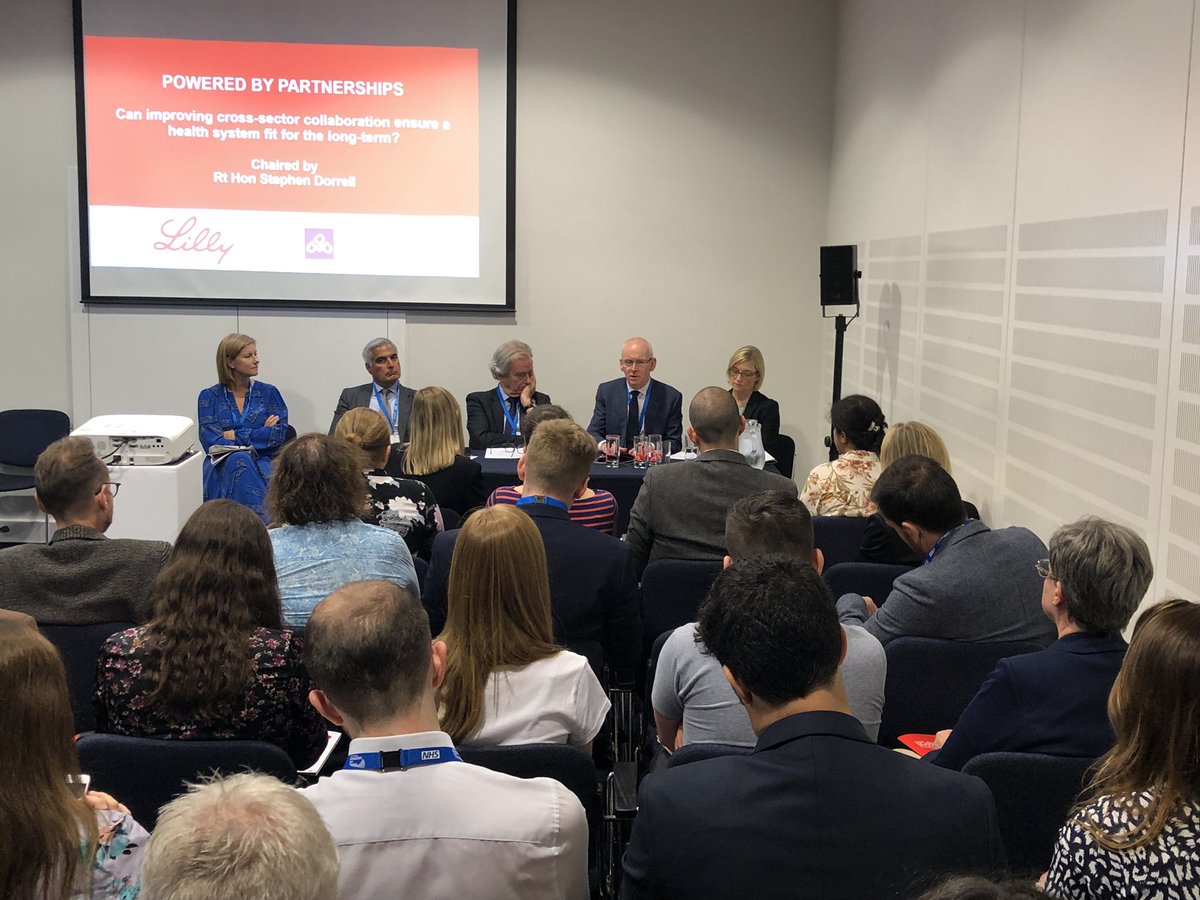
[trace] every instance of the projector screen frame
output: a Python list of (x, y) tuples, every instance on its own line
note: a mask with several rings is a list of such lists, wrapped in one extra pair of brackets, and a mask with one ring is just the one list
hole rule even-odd
[[(505, 0), (506, 37), (504, 122), (504, 200), (503, 303), (437, 302), (380, 299), (344, 300), (297, 298), (166, 296), (157, 295), (93, 294), (91, 281), (87, 165), (86, 107), (83, 48), (83, 0), (72, 0), (75, 83), (79, 226), (80, 302), (86, 306), (137, 308), (160, 311), (164, 308), (241, 308), (295, 310), (377, 309), (413, 313), (440, 313), (500, 316), (512, 316), (515, 311), (515, 229), (517, 0)], [(279, 273), (284, 278), (304, 277), (296, 273)]]

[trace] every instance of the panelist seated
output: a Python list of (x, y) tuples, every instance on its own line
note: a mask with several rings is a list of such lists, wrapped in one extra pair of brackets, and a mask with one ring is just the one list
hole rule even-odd
[(503, 343), (495, 350), (489, 365), (489, 371), (498, 384), (490, 390), (471, 393), (466, 397), (468, 444), (473, 450), (514, 445), (524, 432), (524, 419), (530, 410), (551, 402), (548, 395), (537, 391), (532, 352), (528, 344), (514, 340)]
[(410, 417), (415, 390), (400, 383), (401, 366), (396, 345), (385, 337), (375, 337), (363, 348), (362, 355), (365, 367), (372, 380), (365, 384), (346, 388), (341, 392), (328, 433), (333, 436), (340, 420), (345, 413), (354, 408), (370, 408), (382, 414), (388, 421), (392, 444), (408, 441)]
[(597, 390), (593, 415), (587, 430), (598, 442), (603, 442), (608, 434), (621, 434), (621, 447), (631, 449), (638, 434), (661, 434), (664, 441), (664, 452), (676, 452), (682, 447), (682, 394), (668, 384), (650, 378), (657, 365), (650, 342), (640, 337), (633, 337), (624, 342), (618, 364), (624, 377), (600, 384)]
[[(198, 421), (200, 441), (207, 456), (203, 463), (203, 500), (230, 499), (248, 506), (265, 519), (264, 501), (273, 459), (286, 440), (288, 421), (287, 408), (278, 390), (270, 384), (252, 381), (260, 369), (255, 340), (247, 335), (233, 333), (222, 339), (215, 353), (218, 383), (200, 392), (198, 400)], [(230, 451), (221, 456), (212, 456), (212, 448), (218, 446), (249, 448)]]
[(762, 352), (754, 345), (746, 345), (737, 349), (728, 361), (727, 374), (731, 393), (737, 403), (739, 412), (745, 419), (759, 421), (763, 445), (767, 452), (778, 456), (781, 416), (778, 402), (762, 394), (761, 388), (765, 380), (765, 362)]

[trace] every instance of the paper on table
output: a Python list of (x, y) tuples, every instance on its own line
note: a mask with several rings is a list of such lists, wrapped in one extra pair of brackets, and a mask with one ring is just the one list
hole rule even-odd
[[(694, 459), (696, 451), (684, 451), (682, 450), (670, 455), (670, 459), (678, 461), (683, 461), (687, 459)], [(775, 458), (771, 454), (764, 451), (765, 459), (768, 462), (774, 462)], [(691, 456), (685, 456), (685, 452), (691, 452)]]
[(485, 458), (492, 459), (515, 459), (523, 456), (524, 448), (496, 447), (486, 449), (485, 454)]

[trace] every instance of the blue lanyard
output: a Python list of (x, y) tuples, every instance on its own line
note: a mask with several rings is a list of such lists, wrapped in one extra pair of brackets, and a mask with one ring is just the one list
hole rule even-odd
[[(640, 409), (638, 421), (638, 434), (644, 433), (644, 425), (652, 383), (652, 380), (648, 380), (645, 388), (642, 392)], [(628, 407), (632, 393), (627, 384), (626, 406)]]
[(567, 504), (555, 498), (542, 495), (536, 495), (532, 496), (525, 496), (518, 500), (516, 506), (541, 505), (545, 505), (562, 509), (564, 511), (570, 510)]
[(462, 760), (454, 747), (450, 746), (418, 748), (388, 751), (355, 753), (348, 755), (342, 769), (366, 771), (380, 771), (386, 768), (406, 770), (412, 768)]
[(515, 415), (509, 413), (509, 408), (508, 399), (498, 384), (495, 390), (500, 401), (501, 409), (509, 425), (509, 433), (513, 435), (520, 434), (520, 414), (519, 409)]
[(395, 393), (395, 401), (394, 406), (390, 409), (386, 406), (376, 384), (372, 381), (372, 389), (380, 410), (388, 420), (393, 433), (398, 433), (398, 392)]
[(227, 399), (229, 406), (232, 423), (235, 429), (244, 426), (246, 415), (249, 411), (253, 388), (253, 382), (251, 382), (248, 388), (246, 396), (243, 403), (243, 411), (239, 412), (234, 398), (231, 391), (227, 387)]
[(975, 520), (971, 518), (967, 518), (964, 522), (948, 531), (943, 534), (938, 540), (925, 557), (923, 564), (929, 564), (945, 541), (958, 530)]

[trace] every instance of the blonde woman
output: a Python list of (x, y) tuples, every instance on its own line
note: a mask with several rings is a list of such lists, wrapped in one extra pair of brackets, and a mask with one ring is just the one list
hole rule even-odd
[(739, 413), (745, 417), (759, 422), (765, 449), (773, 455), (778, 455), (771, 447), (776, 447), (780, 431), (780, 410), (779, 403), (761, 393), (761, 387), (765, 380), (765, 361), (760, 349), (751, 345), (746, 345), (737, 349), (731, 357), (727, 367), (727, 376), (730, 386), (730, 392), (738, 405)]
[(400, 471), (424, 483), (430, 488), (442, 509), (452, 509), (460, 515), (484, 503), (486, 498), (480, 464), (465, 454), (462, 411), (457, 401), (444, 387), (430, 386), (418, 390), (414, 396), (410, 421), (410, 441), (401, 452)]
[(516, 507), (502, 505), (482, 509), (465, 522), (455, 547), (449, 578), (447, 623), (439, 638), (447, 644), (446, 676), (442, 687), (440, 715), (443, 728), (458, 744), (487, 745), (551, 742), (567, 743), (588, 751), (611, 706), (586, 658), (554, 645), (546, 557), (541, 535), (529, 516)]

